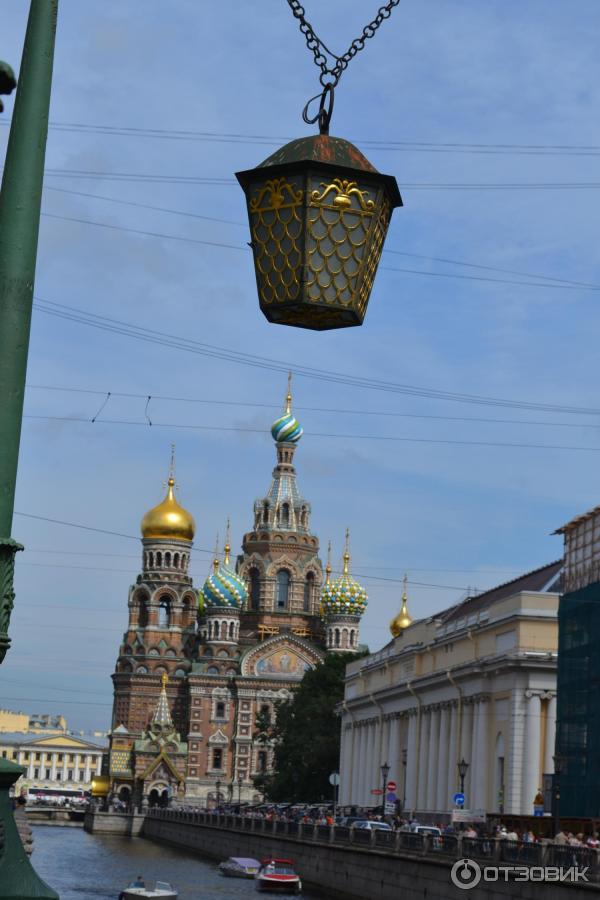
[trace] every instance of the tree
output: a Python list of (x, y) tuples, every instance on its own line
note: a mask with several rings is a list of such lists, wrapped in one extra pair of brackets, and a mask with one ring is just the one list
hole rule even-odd
[(276, 703), (276, 720), (271, 724), (270, 737), (274, 744), (274, 770), (271, 775), (260, 777), (260, 784), (255, 785), (272, 801), (313, 802), (331, 798), (333, 789), (329, 783), (330, 774), (338, 770), (340, 747), (340, 724), (334, 708), (343, 700), (345, 670), (349, 660), (345, 654), (329, 654), (323, 662), (305, 674), (299, 687), (290, 699)]

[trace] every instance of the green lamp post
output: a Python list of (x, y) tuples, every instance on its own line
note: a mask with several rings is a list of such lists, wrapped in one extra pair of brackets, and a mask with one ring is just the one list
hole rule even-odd
[[(8, 630), (15, 597), (13, 582), (16, 551), (24, 549), (11, 536), (13, 511), (30, 330), (53, 61), (58, 0), (32, 0), (30, 10), (0, 194), (0, 557), (0, 664), (10, 645)], [(0, 758), (0, 900), (58, 899), (58, 895), (37, 876), (30, 863), (16, 828), (9, 797), (9, 789), (25, 771), (22, 767)], [(0, 63), (0, 93), (10, 93), (15, 85), (14, 75), (7, 63)]]

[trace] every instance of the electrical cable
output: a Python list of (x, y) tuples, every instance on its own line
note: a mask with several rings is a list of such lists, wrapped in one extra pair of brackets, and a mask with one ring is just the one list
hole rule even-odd
[[(445, 257), (432, 256), (405, 251), (401, 251), (391, 248), (384, 248), (383, 253), (396, 255), (487, 271), (502, 273), (574, 286), (600, 290), (600, 285), (591, 283), (571, 280), (543, 274), (539, 274), (469, 262), (461, 261)], [(249, 223), (235, 220), (212, 217), (173, 208), (156, 206), (93, 193), (49, 186), (44, 186), (47, 190), (89, 198), (176, 215), (247, 228)]]
[[(420, 419), (424, 420), (495, 424), (508, 424), (530, 426), (584, 428), (598, 430), (600, 423), (564, 422), (516, 419), (505, 419), (469, 416), (453, 416), (434, 414), (399, 412), (387, 410), (369, 410), (349, 408), (314, 407), (293, 404), (296, 412), (312, 412), (342, 415), (350, 415)], [(181, 397), (153, 394), (152, 400), (172, 403), (176, 402), (245, 408), (256, 408), (274, 410), (277, 404), (251, 401), (239, 401), (204, 398)], [(107, 395), (108, 391), (27, 383), (27, 390), (37, 389), (41, 390), (96, 395)], [(111, 396), (115, 397), (147, 400), (148, 395), (139, 393), (110, 391)]]
[[(504, 442), (475, 440), (378, 435), (305, 431), (306, 435), (312, 438), (316, 437), (340, 440), (361, 440), (442, 445), (473, 446), (497, 448), (526, 449), (581, 452), (600, 452), (600, 446), (555, 445), (519, 442)], [(131, 420), (104, 419), (95, 421), (99, 425), (115, 425), (208, 431), (243, 433), (265, 434), (264, 429), (235, 426), (227, 426), (154, 421), (148, 422)], [(88, 424), (93, 424), (89, 418), (83, 417), (32, 414), (25, 414), (23, 418), (31, 420), (58, 421)]]
[[(600, 146), (584, 144), (550, 144), (412, 141), (388, 139), (352, 138), (353, 143), (384, 150), (395, 150), (405, 152), (424, 152), (507, 155), (592, 156), (600, 155)], [(183, 141), (275, 145), (291, 141), (293, 136), (236, 133), (157, 128), (147, 128), (86, 123), (51, 121), (48, 126), (52, 130), (84, 134), (116, 136)], [(11, 119), (0, 120), (0, 125), (10, 126)]]
[[(193, 353), (266, 370), (289, 373), (289, 361), (280, 361), (177, 336), (103, 316), (36, 296), (34, 305), (39, 310), (58, 317), (148, 342), (183, 350)], [(293, 368), (296, 376), (388, 393), (398, 393), (411, 396), (446, 401), (538, 411), (600, 416), (600, 409), (521, 401), (444, 391), (411, 385), (407, 385), (311, 367), (297, 363)]]

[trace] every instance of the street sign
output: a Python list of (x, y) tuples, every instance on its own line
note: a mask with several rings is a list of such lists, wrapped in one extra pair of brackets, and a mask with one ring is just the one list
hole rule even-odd
[(397, 785), (395, 781), (389, 781), (387, 785), (387, 788), (389, 792), (395, 792), (397, 788)]
[(464, 806), (465, 800), (465, 796), (463, 792), (458, 792), (453, 795), (453, 803), (458, 806)]
[(397, 800), (397, 796), (395, 792), (393, 791), (389, 791), (386, 796), (386, 802), (394, 804)]
[(383, 791), (380, 789), (372, 789), (371, 792), (371, 794), (375, 795), (379, 795), (379, 796), (383, 794)]
[(340, 777), (339, 773), (335, 772), (329, 776), (329, 781), (330, 785), (334, 786), (338, 786), (340, 783)]
[(394, 814), (396, 810), (396, 803), (394, 802), (386, 802), (385, 805), (385, 810), (384, 810), (386, 814)]
[(482, 823), (486, 823), (486, 810), (453, 809), (452, 812), (452, 822)]

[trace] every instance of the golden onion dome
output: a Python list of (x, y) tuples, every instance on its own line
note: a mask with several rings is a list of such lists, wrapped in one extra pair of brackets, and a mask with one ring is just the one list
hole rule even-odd
[(175, 481), (172, 475), (168, 479), (167, 494), (161, 503), (149, 510), (144, 516), (141, 523), (142, 537), (146, 539), (156, 539), (193, 541), (196, 526), (193, 516), (178, 503), (174, 494)]
[(404, 578), (404, 588), (402, 598), (402, 606), (400, 611), (391, 621), (389, 626), (391, 634), (395, 638), (399, 636), (406, 628), (412, 624), (413, 620), (408, 611), (407, 604), (407, 592), (406, 588), (407, 582), (407, 575)]

